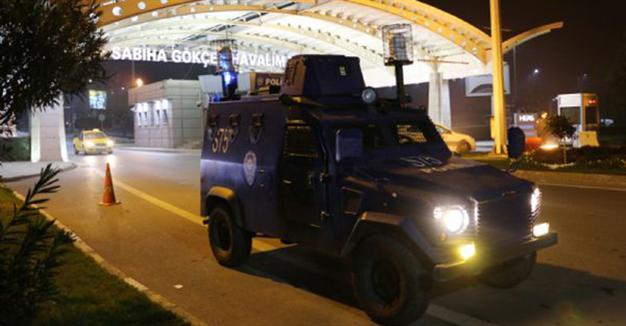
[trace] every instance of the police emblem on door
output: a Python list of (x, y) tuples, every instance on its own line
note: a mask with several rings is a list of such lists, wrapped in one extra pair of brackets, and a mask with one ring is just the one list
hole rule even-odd
[(245, 178), (248, 185), (251, 186), (254, 184), (256, 174), (257, 166), (257, 159), (256, 155), (253, 151), (249, 151), (245, 154), (243, 162), (243, 169)]

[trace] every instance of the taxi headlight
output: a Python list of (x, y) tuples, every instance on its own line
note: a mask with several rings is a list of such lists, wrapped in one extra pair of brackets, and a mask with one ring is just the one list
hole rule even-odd
[(541, 202), (541, 191), (538, 189), (540, 188), (535, 188), (531, 196), (530, 204), (531, 206), (531, 210), (534, 214), (540, 208)]
[(459, 234), (465, 231), (469, 224), (469, 217), (467, 211), (463, 207), (459, 206), (445, 206), (441, 207), (436, 207), (434, 210), (434, 217), (441, 225), (447, 233), (454, 234)]
[(533, 226), (533, 230), (532, 230), (534, 238), (535, 237), (540, 237), (545, 235), (549, 233), (549, 229), (550, 229), (549, 223), (541, 223)]
[(95, 146), (94, 142), (89, 140), (88, 140), (84, 142), (85, 147), (91, 147)]
[(109, 139), (106, 141), (107, 146), (110, 147), (114, 146), (114, 141)]

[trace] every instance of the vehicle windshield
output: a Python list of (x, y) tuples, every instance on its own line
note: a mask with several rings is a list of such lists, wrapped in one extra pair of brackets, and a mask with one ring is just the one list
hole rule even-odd
[(93, 132), (89, 133), (85, 133), (83, 137), (87, 140), (93, 140), (97, 139), (106, 138), (106, 135), (102, 132)]
[(367, 156), (366, 159), (373, 160), (391, 160), (408, 156), (431, 155), (446, 159), (450, 154), (435, 127), (430, 121), (415, 120), (398, 120), (376, 121), (364, 125), (354, 126), (338, 129), (360, 129), (363, 134), (363, 145), (364, 151)]

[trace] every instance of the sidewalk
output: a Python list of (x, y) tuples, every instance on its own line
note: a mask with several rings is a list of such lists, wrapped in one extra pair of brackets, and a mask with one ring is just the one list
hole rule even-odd
[(626, 191), (626, 176), (616, 175), (611, 175), (584, 173), (562, 172), (531, 171), (529, 170), (519, 170), (513, 173), (515, 176), (535, 182), (539, 184), (561, 186), (604, 189), (622, 191)]
[(22, 161), (18, 162), (2, 162), (0, 166), (0, 181), (5, 182), (10, 182), (32, 177), (38, 176), (42, 170), (50, 163), (54, 168), (58, 168), (64, 171), (75, 168), (75, 164), (71, 162), (63, 162), (59, 161), (53, 162), (38, 162), (34, 163), (27, 161)]

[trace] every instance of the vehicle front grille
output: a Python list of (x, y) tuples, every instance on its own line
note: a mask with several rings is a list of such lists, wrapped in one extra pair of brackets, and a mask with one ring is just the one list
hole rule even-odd
[(480, 202), (476, 202), (475, 212), (476, 230), (478, 238), (481, 242), (490, 244), (511, 242), (529, 239), (532, 233), (532, 228), (540, 211), (532, 212), (530, 203), (531, 197), (531, 193), (519, 193), (493, 200)]

